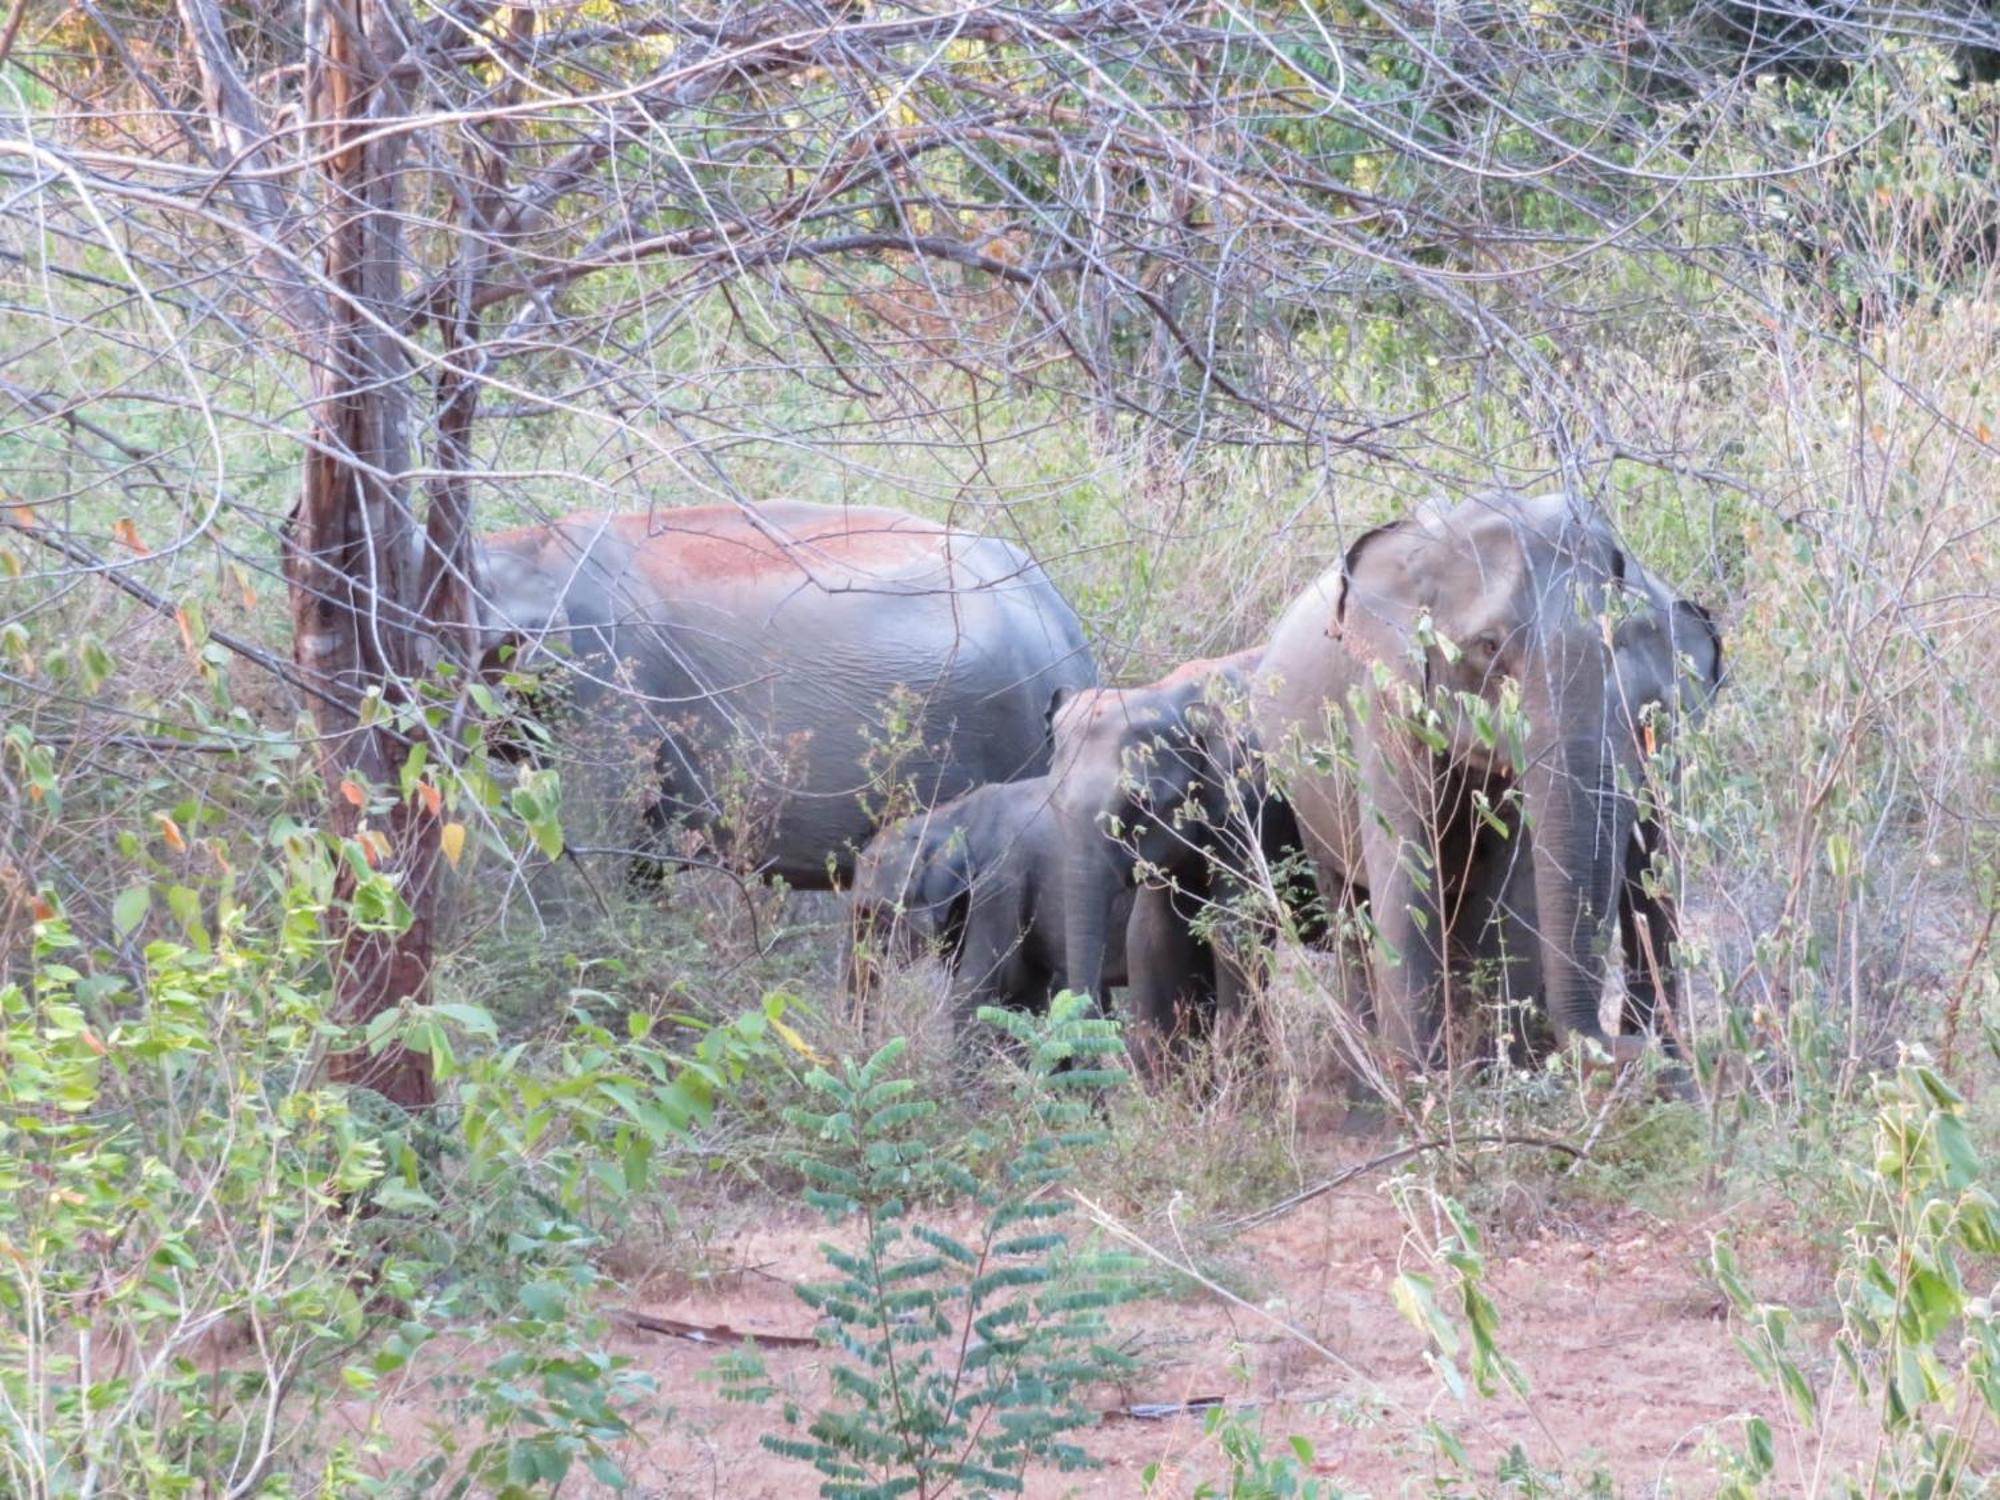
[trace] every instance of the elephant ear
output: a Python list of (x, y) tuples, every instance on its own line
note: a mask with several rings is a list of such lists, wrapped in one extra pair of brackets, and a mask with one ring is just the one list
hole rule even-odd
[(914, 902), (933, 914), (935, 920), (942, 925), (946, 912), (970, 893), (975, 874), (966, 832), (962, 822), (954, 821), (934, 825), (925, 842), (913, 893)]
[(1720, 688), (1723, 665), (1723, 644), (1720, 632), (1710, 612), (1694, 601), (1676, 598), (1671, 611), (1670, 636), (1678, 659), (1684, 657), (1691, 663), (1698, 688), (1691, 706), (1697, 708), (1704, 706)]
[(1676, 718), (1684, 720), (1700, 714), (1720, 682), (1721, 638), (1710, 616), (1698, 605), (1675, 596), (1649, 574), (1642, 581), (1653, 605), (1624, 621), (1617, 630), (1616, 651), (1619, 680), (1631, 713), (1638, 714), (1650, 703), (1667, 703)]
[(1407, 521), (1396, 521), (1372, 529), (1353, 542), (1344, 560), (1336, 596), (1334, 622), (1328, 634), (1342, 642), (1356, 659), (1387, 663), (1400, 669), (1407, 668), (1411, 640), (1418, 612), (1426, 601), (1417, 597), (1407, 567), (1409, 539), (1415, 534)]

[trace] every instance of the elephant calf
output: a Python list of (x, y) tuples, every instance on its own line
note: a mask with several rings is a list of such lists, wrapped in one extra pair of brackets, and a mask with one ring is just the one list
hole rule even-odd
[[(888, 826), (873, 838), (857, 859), (852, 895), (857, 930), (855, 986), (864, 997), (877, 988), (875, 965), (883, 957), (908, 960), (928, 948), (939, 953), (952, 976), (953, 1029), (960, 1034), (980, 1005), (996, 1004), (1021, 1009), (1040, 1009), (1067, 981), (1060, 846), (1049, 777), (991, 784)], [(1114, 927), (1119, 939), (1104, 965), (1111, 982), (1123, 983), (1125, 921), (1131, 902), (1129, 891), (1122, 899)]]
[(1248, 670), (1262, 655), (1253, 651), (1188, 663), (1151, 685), (1124, 689), (1087, 689), (1059, 697), (1053, 714), (1055, 817), (1063, 850), (1067, 964), (1073, 989), (1104, 997), (1099, 964), (1121, 933), (1130, 956), (1128, 1001), (1136, 1059), (1150, 1078), (1161, 1074), (1169, 1041), (1189, 1027), (1210, 1022), (1225, 1036), (1242, 1023), (1246, 978), (1235, 959), (1199, 933), (1212, 906), (1229, 904), (1269, 872), (1283, 869), (1302, 841), (1291, 810), (1267, 789), (1257, 747), (1240, 707)]

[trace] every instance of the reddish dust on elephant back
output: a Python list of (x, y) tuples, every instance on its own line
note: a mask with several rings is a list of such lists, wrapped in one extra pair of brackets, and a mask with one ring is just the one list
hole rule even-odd
[[(1453, 1492), (1492, 1493), (1498, 1467), (1516, 1445), (1538, 1471), (1562, 1473), (1577, 1492), (1600, 1474), (1620, 1496), (1710, 1492), (1717, 1445), (1740, 1453), (1745, 1415), (1762, 1415), (1782, 1438), (1772, 1493), (1803, 1493), (1815, 1463), (1834, 1473), (1864, 1459), (1865, 1413), (1828, 1411), (1819, 1437), (1791, 1449), (1782, 1401), (1759, 1382), (1736, 1346), (1723, 1301), (1704, 1272), (1712, 1233), (1727, 1226), (1768, 1294), (1800, 1306), (1824, 1294), (1823, 1272), (1753, 1206), (1724, 1201), (1666, 1220), (1625, 1204), (1546, 1204), (1486, 1226), (1484, 1285), (1499, 1309), (1499, 1347), (1528, 1377), (1530, 1397), (1453, 1398), (1426, 1357), (1426, 1340), (1398, 1312), (1390, 1290), (1399, 1271), (1421, 1269), (1380, 1175), (1362, 1178), (1246, 1235), (1217, 1239), (1183, 1216), (1177, 1227), (1158, 1214), (1127, 1221), (1168, 1256), (1194, 1248), (1202, 1274), (1240, 1299), (1233, 1302), (1175, 1278), (1175, 1295), (1122, 1307), (1113, 1320), (1138, 1369), (1129, 1382), (1089, 1393), (1103, 1419), (1079, 1438), (1100, 1466), (1085, 1472), (1030, 1471), (1024, 1493), (1032, 1499), (1228, 1493), (1228, 1465), (1198, 1412), (1145, 1421), (1117, 1412), (1220, 1398), (1260, 1426), (1266, 1454), (1290, 1454), (1294, 1435), (1311, 1444), (1312, 1476), (1350, 1493), (1385, 1497), (1428, 1492), (1432, 1475), (1452, 1475), (1425, 1429), (1433, 1421), (1462, 1446), (1472, 1466)], [(767, 1348), (762, 1356), (781, 1398), (761, 1407), (724, 1403), (714, 1374), (720, 1348), (615, 1322), (610, 1347), (656, 1379), (663, 1419), (616, 1453), (636, 1495), (786, 1500), (818, 1494), (818, 1473), (766, 1449), (759, 1437), (784, 1431), (779, 1405), (789, 1398), (808, 1414), (830, 1400), (830, 1352), (816, 1348)], [(626, 1246), (628, 1290), (605, 1307), (693, 1325), (792, 1337), (812, 1334), (813, 1318), (792, 1287), (828, 1276), (820, 1246), (853, 1243), (855, 1232), (764, 1203), (717, 1204), (711, 1220), (724, 1227), (706, 1248), (703, 1272), (647, 1272), (644, 1246)], [(420, 1460), (434, 1424), (450, 1420), (426, 1382), (455, 1359), (477, 1368), (481, 1350), (431, 1348), (431, 1361), (377, 1403), (391, 1447), (383, 1467)], [(1381, 1148), (1330, 1129), (1300, 1153), (1327, 1176)], [(368, 1408), (355, 1402), (350, 1419), (365, 1426)]]
[(518, 528), (489, 537), (489, 545), (534, 554), (546, 567), (562, 567), (605, 535), (629, 548), (637, 570), (663, 588), (690, 577), (708, 580), (793, 575), (805, 580), (821, 569), (894, 572), (915, 565), (936, 564), (949, 528), (895, 511), (864, 507), (835, 507), (773, 501), (758, 507), (756, 520), (734, 505), (696, 506), (620, 514), (578, 513), (551, 524)]

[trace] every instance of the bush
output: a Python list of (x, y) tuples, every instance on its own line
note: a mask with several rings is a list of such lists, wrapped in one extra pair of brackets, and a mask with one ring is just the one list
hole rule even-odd
[[(1063, 1226), (1072, 1205), (1059, 1193), (1075, 1156), (1107, 1138), (1092, 1113), (1125, 1075), (1104, 1063), (1122, 1048), (1114, 1023), (1089, 1018), (1088, 1000), (1065, 993), (1042, 1023), (1005, 1011), (981, 1010), (980, 1019), (1003, 1030), (1027, 1055), (1015, 1089), (1024, 1132), (1014, 1141), (975, 1138), (964, 1145), (1005, 1161), (997, 1182), (982, 1183), (963, 1165), (963, 1156), (929, 1132), (939, 1108), (893, 1070), (906, 1045), (893, 1040), (864, 1062), (808, 1076), (817, 1104), (790, 1110), (789, 1121), (815, 1144), (797, 1155), (809, 1201), (834, 1223), (855, 1222), (859, 1245), (824, 1249), (835, 1280), (799, 1289), (842, 1361), (833, 1369), (836, 1403), (809, 1418), (787, 1404), (786, 1425), (805, 1423), (805, 1437), (766, 1435), (770, 1450), (812, 1464), (823, 1476), (821, 1495), (840, 1497), (1016, 1492), (1030, 1462), (1076, 1470), (1091, 1462), (1068, 1435), (1097, 1419), (1081, 1400), (1088, 1387), (1124, 1371), (1130, 1363), (1109, 1348), (1105, 1311), (1134, 1294), (1134, 1259), (1075, 1248)], [(758, 1400), (769, 1393), (754, 1357), (735, 1369), (738, 1394)], [(945, 1227), (953, 1210), (976, 1213), (975, 1229), (962, 1236)]]
[[(325, 1084), (320, 1069), (329, 1052), (361, 1042), (329, 1016), (314, 908), (298, 891), (273, 936), (254, 930), (240, 910), (221, 919), (207, 950), (155, 941), (134, 975), (113, 973), (48, 905), (25, 979), (0, 987), (0, 1472), (0, 1491), (31, 1496), (274, 1493), (314, 1472), (342, 1493), (404, 1494), (469, 1484), (500, 1496), (552, 1491), (578, 1463), (616, 1485), (610, 1445), (630, 1435), (652, 1384), (604, 1349), (594, 1252), (659, 1187), (662, 1154), (795, 1036), (775, 1000), (723, 1027), (689, 1025), (686, 1057), (664, 1050), (641, 1016), (620, 1037), (584, 1019), (542, 1053), (488, 1046), (492, 1021), (475, 1006), (445, 1005), (386, 1016), (371, 1040), (422, 1046), (454, 1094), (430, 1122), (408, 1117), (368, 1091)], [(471, 1337), (490, 1349), (479, 1370), (446, 1381), (447, 1403), (460, 1419), (409, 1472), (373, 1478), (347, 1443), (324, 1444), (310, 1415), (324, 1400), (391, 1393), (435, 1340)]]

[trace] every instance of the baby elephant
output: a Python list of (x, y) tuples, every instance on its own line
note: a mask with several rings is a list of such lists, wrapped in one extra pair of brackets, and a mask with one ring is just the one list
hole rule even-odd
[[(951, 1008), (954, 1033), (960, 1038), (980, 1005), (1040, 1010), (1066, 982), (1061, 849), (1047, 776), (1012, 782), (990, 784), (884, 828), (864, 849), (857, 862), (852, 892), (856, 942), (850, 983), (865, 1002), (880, 988), (877, 964), (885, 959), (907, 961), (927, 951), (937, 952), (952, 975)], [(1121, 939), (1106, 964), (1108, 982), (1124, 982), (1125, 958), (1122, 940), (1131, 899), (1129, 890), (1112, 929)]]

